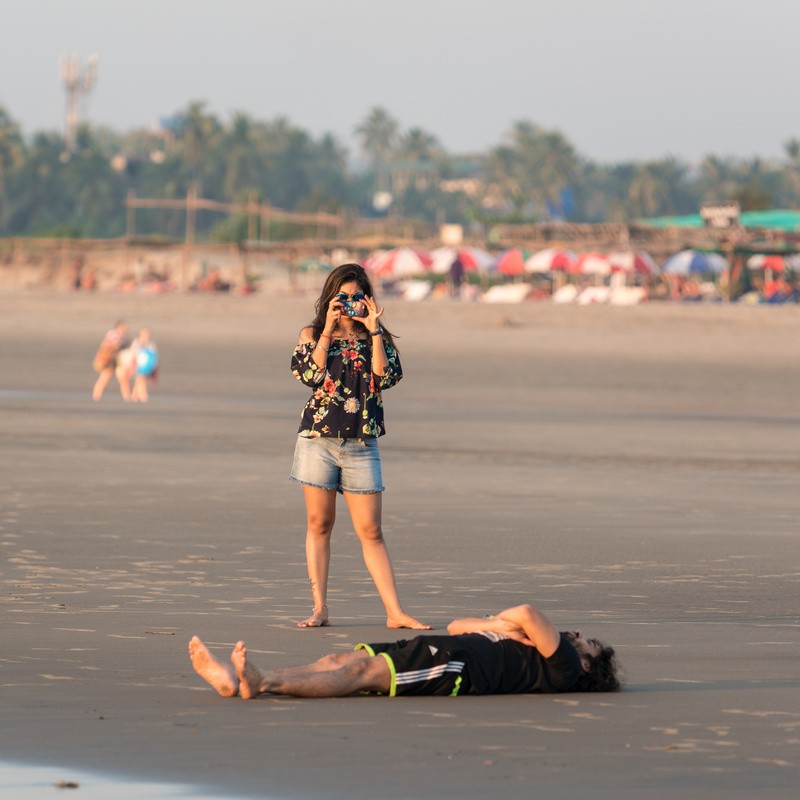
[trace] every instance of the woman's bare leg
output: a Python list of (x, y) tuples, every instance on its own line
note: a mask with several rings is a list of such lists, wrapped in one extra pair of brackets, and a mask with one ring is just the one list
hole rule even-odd
[(405, 613), (401, 607), (397, 591), (395, 578), (387, 546), (384, 539), (381, 526), (382, 506), (382, 493), (354, 494), (345, 492), (344, 496), (349, 508), (355, 530), (361, 542), (364, 560), (386, 609), (387, 617), (387, 628), (408, 628), (420, 630), (431, 630), (432, 626), (425, 624)]
[(297, 623), (297, 627), (324, 627), (330, 625), (327, 604), (327, 593), (330, 558), (330, 540), (335, 518), (336, 491), (304, 486), (304, 493), (307, 515), (306, 554), (308, 572), (314, 606), (312, 615), (305, 620)]
[(388, 693), (391, 686), (391, 673), (388, 665), (383, 657), (372, 657), (364, 650), (322, 658), (313, 664), (277, 670), (262, 671), (248, 660), (245, 644), (239, 641), (230, 656), (239, 681), (239, 694), (244, 699), (249, 699), (263, 693), (270, 693), (304, 697), (342, 697), (365, 691)]
[(131, 389), (129, 376), (124, 374), (117, 374), (117, 378), (122, 398), (125, 402), (129, 402), (131, 398)]
[(148, 378), (143, 375), (136, 375), (131, 394), (131, 400), (134, 402), (148, 403), (149, 396), (147, 384)]
[(102, 398), (104, 391), (112, 377), (114, 372), (113, 368), (109, 367), (101, 371), (94, 385), (92, 393), (93, 400), (98, 401)]

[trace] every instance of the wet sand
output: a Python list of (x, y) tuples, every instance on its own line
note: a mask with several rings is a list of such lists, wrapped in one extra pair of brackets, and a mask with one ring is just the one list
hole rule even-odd
[[(390, 305), (386, 320), (399, 335), (406, 378), (386, 395), (388, 436), (384, 439), (385, 525), (405, 608), (442, 629), (452, 617), (488, 613), (530, 599), (563, 627), (579, 627), (616, 645), (628, 679), (625, 692), (594, 696), (307, 700), (265, 698), (250, 702), (220, 699), (192, 672), (185, 649), (195, 632), (222, 658), (243, 637), (256, 663), (286, 666), (365, 641), (392, 640), (343, 507), (334, 533), (329, 629), (300, 631), (293, 626), (310, 608), (303, 552), (304, 516), (300, 492), (287, 478), (296, 422), (307, 393), (288, 373), (289, 353), (312, 301), (275, 297), (134, 296), (7, 293), (0, 295), (0, 505), (2, 754), (5, 759), (122, 774), (140, 780), (203, 784), (212, 792), (286, 798), (463, 798), (552, 796), (605, 798), (788, 797), (800, 774), (799, 650), (800, 308), (657, 305), (633, 307)], [(99, 405), (90, 401), (92, 355), (102, 334), (119, 317), (150, 328), (162, 351), (162, 377), (147, 407), (123, 404), (113, 383)]]

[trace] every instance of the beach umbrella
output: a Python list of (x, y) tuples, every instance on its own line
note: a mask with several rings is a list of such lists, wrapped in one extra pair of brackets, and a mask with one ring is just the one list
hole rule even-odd
[(367, 259), (364, 265), (367, 270), (376, 276), (387, 278), (400, 278), (420, 275), (428, 272), (432, 264), (432, 259), (430, 254), (422, 248), (400, 247), (377, 253)]
[(501, 274), (509, 276), (517, 276), (523, 274), (525, 257), (522, 250), (518, 248), (512, 248), (502, 253), (497, 261), (496, 267), (496, 271)]
[(644, 251), (617, 251), (609, 254), (608, 259), (614, 272), (621, 272), (629, 274), (656, 275), (660, 272), (658, 265), (650, 255)]
[(457, 254), (466, 272), (487, 272), (494, 268), (497, 258), (483, 249), (471, 247), (440, 247), (431, 251), (430, 255), (432, 260), (431, 271), (438, 274), (447, 274)]
[(669, 258), (662, 266), (662, 271), (666, 274), (685, 276), (692, 274), (719, 274), (729, 269), (729, 262), (719, 254), (693, 250), (683, 250)]
[(524, 268), (527, 273), (543, 273), (559, 271), (568, 271), (576, 258), (576, 253), (570, 250), (559, 248), (546, 248), (535, 253), (524, 262)]
[(754, 254), (747, 259), (747, 265), (750, 269), (759, 270), (769, 270), (775, 272), (782, 272), (784, 269), (784, 260), (782, 256), (778, 255), (774, 255)]
[(607, 257), (597, 252), (590, 252), (579, 255), (568, 271), (574, 274), (595, 275), (609, 275), (612, 271), (612, 267), (611, 263)]
[(781, 272), (786, 269), (795, 271), (800, 269), (800, 255), (796, 254), (788, 256), (756, 254), (749, 257), (746, 262), (748, 267), (755, 270), (769, 270), (773, 272)]

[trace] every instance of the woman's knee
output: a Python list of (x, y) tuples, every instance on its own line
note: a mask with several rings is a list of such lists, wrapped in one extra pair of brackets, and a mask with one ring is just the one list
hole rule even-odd
[(362, 543), (382, 543), (384, 540), (381, 524), (377, 523), (371, 523), (364, 525), (360, 525), (356, 530), (358, 536)]
[(308, 530), (309, 534), (316, 536), (325, 537), (330, 536), (335, 520), (335, 516), (323, 513), (309, 513), (307, 520)]

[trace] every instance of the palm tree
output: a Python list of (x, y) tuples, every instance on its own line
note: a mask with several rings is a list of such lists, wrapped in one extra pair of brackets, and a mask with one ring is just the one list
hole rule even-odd
[(253, 123), (249, 116), (241, 111), (234, 115), (230, 129), (226, 132), (222, 145), (225, 167), (223, 182), (224, 195), (231, 200), (246, 196), (249, 192), (257, 191), (261, 184), (261, 175), (263, 167), (259, 156)]
[(579, 160), (571, 143), (558, 131), (548, 131), (540, 134), (534, 148), (526, 158), (535, 178), (537, 188), (535, 192), (541, 204), (560, 206), (566, 190), (575, 186), (579, 178), (580, 170)]
[(787, 195), (786, 201), (788, 205), (795, 206), (800, 205), (800, 140), (793, 138), (784, 143), (784, 150), (789, 159), (789, 163), (784, 175), (785, 190)]
[(736, 187), (735, 163), (729, 158), (721, 157), (709, 154), (702, 161), (699, 168), (698, 182), (703, 201), (709, 203), (723, 203), (730, 202)]
[(408, 130), (400, 139), (397, 151), (397, 157), (411, 161), (425, 161), (434, 159), (440, 152), (438, 139), (418, 126)]
[(397, 140), (398, 132), (398, 123), (384, 108), (377, 106), (372, 108), (368, 115), (355, 129), (356, 134), (360, 137), (362, 148), (369, 160), (371, 166), (377, 177), (377, 185), (379, 190), (386, 190), (386, 167)]
[(558, 131), (547, 131), (528, 121), (517, 121), (508, 137), (511, 143), (497, 148), (491, 153), (488, 161), (490, 174), (495, 183), (505, 190), (518, 210), (527, 205), (540, 214), (547, 214), (550, 206), (560, 206), (565, 190), (575, 186), (581, 174), (581, 164), (571, 143)]
[(521, 213), (528, 199), (519, 182), (518, 156), (513, 147), (502, 145), (493, 149), (488, 156), (486, 164), (487, 187), (482, 203), (487, 207), (499, 207), (508, 203), (517, 213)]
[(787, 155), (793, 164), (800, 166), (800, 141), (796, 138), (790, 138), (784, 145), (784, 149)]
[(24, 149), (19, 127), (3, 107), (0, 107), (0, 231), (5, 232), (9, 214), (9, 202), (7, 192), (7, 177), (11, 171), (21, 164), (24, 154)]
[(633, 217), (653, 217), (660, 213), (666, 208), (669, 195), (669, 188), (662, 179), (655, 164), (651, 162), (638, 165), (634, 176), (628, 188), (629, 211)]
[(205, 112), (205, 102), (194, 101), (190, 103), (186, 111), (182, 115), (182, 128), (178, 137), (191, 178), (199, 186), (204, 171), (204, 162), (209, 152), (216, 143), (221, 127), (216, 117)]

